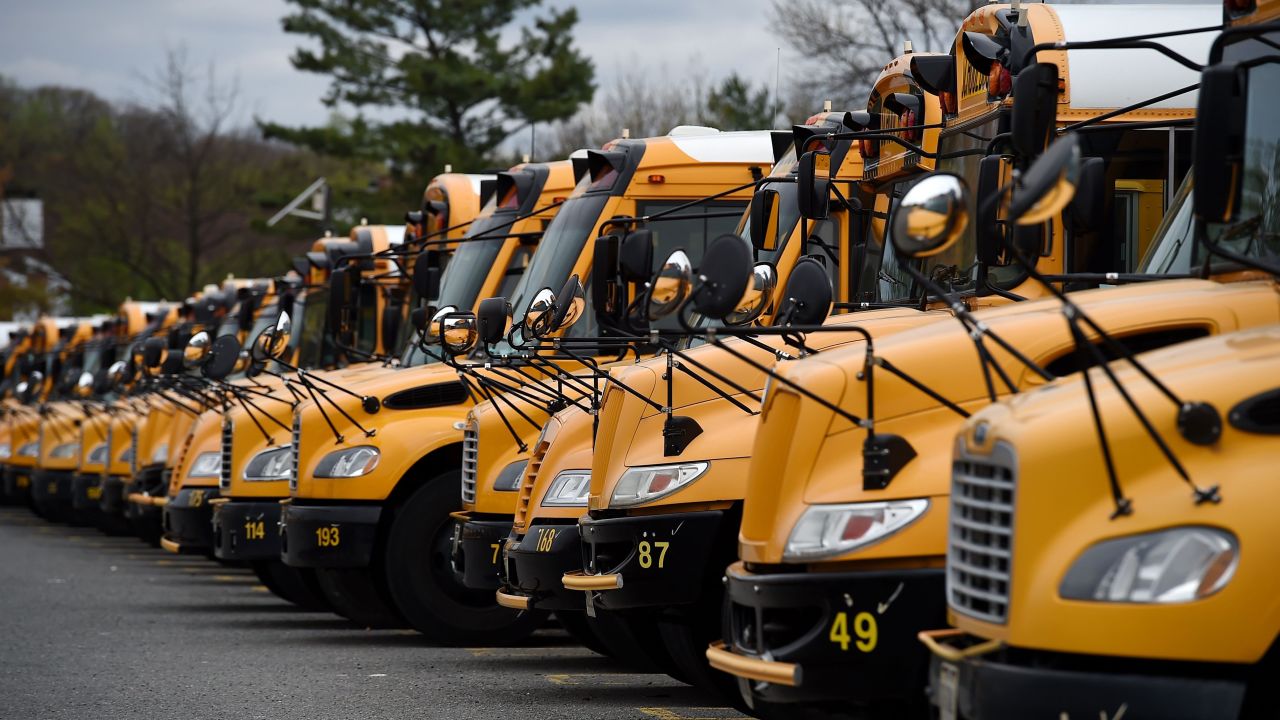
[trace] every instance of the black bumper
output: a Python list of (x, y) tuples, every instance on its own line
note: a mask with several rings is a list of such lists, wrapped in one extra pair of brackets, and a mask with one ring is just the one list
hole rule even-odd
[(126, 479), (120, 476), (106, 475), (101, 482), (101, 492), (98, 504), (99, 509), (104, 515), (115, 516), (121, 516), (125, 513)]
[(366, 567), (371, 564), (381, 511), (381, 506), (311, 506), (292, 504), (284, 505), (281, 515), (281, 559), (291, 567), (337, 568)]
[(215, 558), (226, 560), (252, 561), (259, 560), (279, 560), (281, 553), (281, 505), (277, 500), (255, 501), (233, 500), (213, 506), (212, 519)]
[(507, 543), (503, 553), (503, 584), (506, 592), (529, 597), (531, 609), (582, 611), (586, 607), (583, 593), (566, 589), (562, 581), (564, 574), (582, 568), (582, 551), (579, 528), (575, 520), (565, 524), (542, 523), (535, 521), (524, 535)]
[(929, 663), (929, 654), (916, 637), (933, 622), (945, 623), (944, 571), (939, 569), (863, 572), (793, 572), (754, 575), (737, 562), (726, 572), (729, 609), (727, 646), (738, 655), (797, 665), (796, 686), (753, 682), (746, 684), (755, 699), (776, 703), (843, 701), (919, 700)]
[(37, 469), (32, 475), (31, 490), (31, 497), (34, 502), (44, 508), (70, 511), (72, 505), (72, 488), (74, 471), (54, 471)]
[(209, 501), (218, 497), (218, 488), (183, 488), (163, 506), (163, 529), (165, 539), (177, 544), (181, 553), (207, 554), (213, 551), (214, 539), (212, 525), (212, 509)]
[(103, 476), (99, 473), (77, 473), (73, 475), (71, 487), (72, 505), (74, 510), (83, 517), (90, 518), (96, 517), (100, 512), (100, 504), (103, 488)]
[(150, 504), (145, 505), (127, 501), (128, 495), (138, 493), (146, 493), (154, 497), (164, 497), (167, 493), (167, 473), (163, 466), (150, 466), (139, 471), (124, 489), (125, 502), (124, 509), (125, 514), (131, 521), (143, 523), (149, 526), (153, 525), (157, 533), (161, 528), (161, 508)]
[[(736, 519), (727, 519), (724, 511), (695, 512), (599, 519), (583, 516), (579, 521), (582, 544), (582, 562), (579, 567), (586, 574), (610, 574), (622, 576), (621, 587), (595, 594), (597, 606), (609, 610), (618, 610), (691, 604), (697, 602), (706, 585), (709, 575), (720, 578), (725, 563), (714, 559), (724, 554), (716, 550), (736, 541), (738, 523)], [(726, 535), (721, 537), (722, 527)]]
[(3, 472), (3, 488), (6, 499), (13, 503), (24, 502), (30, 497), (30, 468), (6, 465)]
[(512, 519), (484, 519), (455, 514), (455, 520), (451, 559), (454, 571), (460, 574), (465, 585), (469, 588), (477, 590), (497, 590), (501, 585), (500, 559), (499, 554), (502, 545), (511, 533)]
[[(941, 716), (974, 720), (1019, 717), (1116, 717), (1123, 706), (1125, 717), (1188, 720), (1213, 717), (1236, 718), (1242, 708), (1246, 684), (1242, 681), (1176, 675), (1169, 667), (1153, 668), (1152, 674), (1143, 674), (1144, 664), (1141, 660), (1118, 661), (1112, 658), (1072, 658), (1064, 670), (1061, 655), (1006, 651), (953, 662), (933, 658), (930, 665), (929, 699), (943, 711)], [(1187, 670), (1204, 673), (1205, 665)]]

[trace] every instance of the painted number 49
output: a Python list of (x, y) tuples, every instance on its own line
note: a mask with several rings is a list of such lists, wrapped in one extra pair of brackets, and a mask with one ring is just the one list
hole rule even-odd
[(878, 627), (874, 616), (866, 611), (855, 614), (853, 621), (853, 637), (849, 632), (849, 621), (847, 612), (838, 612), (833, 621), (829, 634), (829, 640), (833, 643), (840, 645), (842, 651), (848, 651), (850, 643), (853, 642), (856, 648), (862, 652), (867, 653), (871, 652), (875, 649), (878, 638)]

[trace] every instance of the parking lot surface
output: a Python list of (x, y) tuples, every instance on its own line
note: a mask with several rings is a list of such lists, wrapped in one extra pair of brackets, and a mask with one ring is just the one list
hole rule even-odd
[(17, 507), (0, 510), (0, 718), (150, 718), (321, 719), (374, 718), (626, 718), (668, 720), (718, 720), (743, 716), (713, 698), (662, 675), (634, 673), (580, 646), (552, 626), (516, 647), (434, 648), (412, 631), (366, 630), (330, 614), (301, 612), (269, 593), (248, 570), (222, 566), (204, 558), (176, 556), (144, 545), (132, 537), (107, 537), (92, 529), (52, 525)]

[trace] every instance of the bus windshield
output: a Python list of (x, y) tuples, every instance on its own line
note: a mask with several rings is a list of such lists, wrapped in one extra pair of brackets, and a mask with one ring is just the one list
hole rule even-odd
[[(587, 243), (594, 235), (602, 212), (610, 196), (607, 191), (573, 196), (566, 201), (548, 227), (530, 264), (513, 291), (511, 298), (514, 320), (521, 322), (532, 296), (544, 287), (558, 292), (569, 278), (571, 272)], [(586, 177), (582, 182), (588, 182), (590, 178)]]

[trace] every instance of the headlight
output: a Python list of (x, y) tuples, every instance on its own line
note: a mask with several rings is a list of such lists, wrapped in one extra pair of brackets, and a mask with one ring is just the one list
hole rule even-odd
[(380, 455), (378, 448), (370, 446), (357, 446), (336, 451), (329, 454), (322, 459), (315, 472), (315, 476), (319, 478), (348, 478), (361, 476), (370, 472), (377, 466)]
[(707, 461), (681, 464), (633, 467), (627, 470), (616, 485), (610, 501), (611, 507), (624, 507), (642, 504), (666, 496), (687, 485), (705, 473), (709, 467)]
[(586, 507), (590, 486), (591, 475), (589, 470), (566, 470), (557, 475), (541, 501), (541, 505), (545, 507)]
[(37, 457), (40, 453), (40, 445), (39, 441), (32, 441), (20, 446), (18, 450), (18, 456), (23, 457)]
[(284, 480), (290, 477), (292, 462), (291, 447), (277, 447), (265, 450), (255, 455), (248, 463), (243, 472), (243, 478), (248, 481), (259, 481)]
[(510, 464), (504, 468), (499, 474), (493, 485), (494, 491), (517, 491), (519, 487), (529, 460), (525, 459)]
[(167, 443), (162, 443), (156, 447), (151, 458), (151, 464), (161, 464), (167, 462), (168, 448)]
[(187, 474), (187, 478), (216, 478), (220, 476), (221, 466), (221, 456), (220, 452), (212, 451), (199, 454), (196, 458)]
[(1184, 527), (1103, 541), (1094, 544), (1075, 561), (1060, 585), (1059, 595), (1067, 599), (1113, 602), (1154, 603), (1178, 603), (1201, 599), (1218, 591), (1230, 581), (1238, 564), (1239, 550), (1236, 538), (1226, 531), (1202, 527)]
[(131, 464), (133, 459), (133, 447), (127, 447), (121, 454), (118, 460), (119, 463), (127, 464)]
[(7, 459), (11, 456), (11, 447), (10, 443), (6, 442), (4, 443), (0, 443), (0, 460)]
[(86, 458), (86, 463), (91, 464), (104, 464), (108, 461), (109, 445), (105, 443), (101, 443), (91, 449)]
[(794, 562), (836, 556), (878, 541), (900, 530), (922, 516), (929, 506), (927, 498), (906, 500), (830, 505), (813, 505), (807, 508), (795, 525), (788, 539), (783, 555), (785, 561)]
[(57, 459), (65, 459), (74, 458), (79, 454), (80, 446), (78, 442), (70, 442), (55, 446), (50, 453), (50, 458)]

